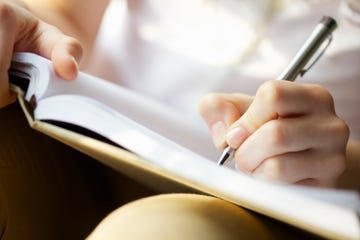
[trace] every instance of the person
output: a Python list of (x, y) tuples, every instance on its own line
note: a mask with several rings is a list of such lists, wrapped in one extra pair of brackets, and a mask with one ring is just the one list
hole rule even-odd
[[(24, 0), (26, 1), (4, 1), (0, 1), (1, 57), (0, 106), (5, 106), (16, 99), (10, 91), (7, 73), (13, 52), (30, 51), (51, 59), (58, 74), (66, 80), (75, 79), (78, 69), (118, 83), (164, 102), (189, 115), (191, 120), (198, 123), (194, 106), (203, 94), (217, 91), (224, 94), (211, 94), (201, 99), (199, 110), (209, 128), (216, 147), (221, 148), (228, 144), (239, 149), (235, 153), (237, 168), (265, 179), (334, 188), (338, 183), (354, 188), (356, 182), (347, 180), (358, 170), (360, 126), (359, 112), (356, 108), (360, 100), (357, 95), (359, 73), (358, 64), (360, 31), (356, 17), (351, 17), (359, 12), (359, 1), (298, 1), (290, 3), (270, 0), (259, 3), (251, 1), (180, 1), (172, 0), (165, 3), (158, 1), (98, 1), (94, 0), (58, 1)], [(280, 71), (305, 38), (306, 34), (325, 12), (339, 18), (339, 28), (336, 33), (334, 42), (316, 67), (298, 83), (290, 83), (282, 81), (268, 81)], [(236, 94), (232, 92), (239, 92), (250, 95)]]

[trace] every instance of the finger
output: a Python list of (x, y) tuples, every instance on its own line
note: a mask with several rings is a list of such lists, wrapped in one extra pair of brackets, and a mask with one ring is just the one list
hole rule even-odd
[(283, 118), (269, 121), (262, 126), (253, 134), (245, 140), (235, 153), (235, 157), (238, 167), (244, 171), (251, 172), (261, 164), (264, 160), (274, 156), (281, 155), (290, 152), (299, 152), (311, 149), (331, 152), (344, 153), (348, 136), (348, 129), (345, 123), (340, 119), (334, 116), (314, 117), (308, 115), (296, 118)]
[(225, 135), (229, 126), (241, 116), (245, 112), (252, 100), (252, 97), (246, 95), (240, 94), (226, 94), (212, 93), (206, 95), (200, 99), (198, 109), (200, 114), (203, 118), (207, 125), (210, 130), (214, 144), (217, 148), (221, 149), (225, 147)]
[(228, 144), (234, 148), (238, 148), (243, 141), (265, 123), (271, 120), (282, 118), (296, 117), (313, 113), (319, 114), (325, 112), (335, 112), (331, 95), (323, 88), (317, 85), (312, 85), (298, 84), (291, 82), (274, 80), (276, 81), (269, 81), (262, 85), (257, 92), (254, 100), (242, 117), (233, 124), (230, 128), (226, 138)]
[(207, 124), (210, 125), (220, 120), (221, 120), (228, 124), (231, 124), (243, 114), (246, 110), (250, 104), (253, 98), (250, 96), (243, 94), (229, 94), (213, 93), (209, 93), (202, 97), (199, 102), (198, 110), (201, 115), (204, 119)]
[(325, 152), (310, 150), (302, 152), (290, 153), (273, 157), (266, 160), (251, 174), (254, 176), (269, 181), (303, 184), (315, 186), (328, 187), (334, 187), (338, 178), (345, 168), (345, 159), (343, 156), (331, 155)]
[(62, 78), (66, 80), (70, 80), (75, 79), (78, 73), (78, 62), (81, 58), (82, 54), (82, 49), (80, 44), (76, 39), (65, 37), (56, 43), (53, 49), (51, 56), (54, 66), (55, 70)]
[[(234, 156), (236, 160), (237, 167), (246, 172), (252, 172), (266, 159), (271, 157), (289, 152), (300, 152), (314, 147), (313, 144), (312, 139), (319, 139), (313, 136), (317, 133), (309, 131), (307, 123), (310, 122), (305, 120), (301, 121), (293, 119), (280, 119), (274, 120), (268, 122), (259, 128), (255, 133), (248, 137), (236, 151)], [(316, 141), (315, 144), (319, 144)]]
[(34, 40), (36, 45), (35, 49), (38, 49), (36, 53), (52, 60), (54, 65), (55, 70), (59, 76), (64, 79), (69, 80), (73, 79), (77, 76), (78, 70), (78, 64), (80, 61), (83, 53), (83, 49), (81, 43), (77, 40), (71, 37), (65, 35), (60, 31), (54, 27), (44, 23), (40, 23), (38, 31), (43, 32)]

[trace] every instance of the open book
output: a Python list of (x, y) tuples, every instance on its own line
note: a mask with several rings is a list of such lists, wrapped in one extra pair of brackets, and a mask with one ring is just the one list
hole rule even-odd
[(75, 81), (64, 81), (55, 74), (51, 61), (30, 53), (18, 53), (14, 55), (10, 75), (13, 89), (19, 93), (19, 101), (27, 117), (31, 127), (61, 141), (109, 166), (130, 176), (155, 185), (159, 183), (176, 182), (206, 193), (228, 200), (244, 207), (302, 229), (327, 238), (350, 239), (360, 239), (360, 227), (358, 217), (360, 210), (360, 201), (356, 192), (303, 187), (262, 181), (224, 166), (215, 165), (220, 153), (211, 145), (210, 137), (185, 118), (162, 103), (107, 81), (80, 72)]

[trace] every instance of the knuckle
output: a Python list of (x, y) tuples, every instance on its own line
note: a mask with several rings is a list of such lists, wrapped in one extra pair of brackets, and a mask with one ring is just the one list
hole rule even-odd
[(334, 117), (332, 121), (331, 119), (331, 123), (330, 126), (328, 130), (331, 135), (335, 137), (334, 139), (340, 141), (346, 142), (349, 137), (350, 131), (348, 125), (341, 119), (337, 117)]
[(349, 127), (345, 122), (345, 121), (339, 118), (337, 118), (336, 130), (338, 135), (342, 136), (343, 138), (347, 140), (349, 137), (350, 131)]
[(281, 100), (284, 96), (284, 90), (283, 86), (281, 82), (277, 80), (272, 80), (264, 83), (260, 86), (257, 92), (257, 96), (270, 104), (280, 102)]
[(313, 89), (314, 94), (321, 96), (321, 98), (323, 98), (327, 100), (328, 101), (332, 100), (331, 94), (330, 93), (326, 88), (319, 84), (312, 84), (311, 88)]
[(321, 102), (322, 107), (326, 106), (327, 108), (325, 109), (331, 109), (333, 112), (334, 106), (334, 101), (332, 96), (330, 92), (324, 87), (318, 84), (312, 84), (309, 86), (313, 96), (315, 96), (315, 97), (320, 104)]

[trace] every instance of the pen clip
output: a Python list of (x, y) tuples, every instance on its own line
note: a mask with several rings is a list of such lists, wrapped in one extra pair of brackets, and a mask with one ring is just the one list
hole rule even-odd
[(304, 76), (305, 73), (311, 69), (314, 65), (321, 57), (324, 53), (331, 43), (333, 38), (332, 34), (329, 34), (327, 38), (327, 43), (324, 48), (318, 55), (314, 60), (308, 67), (303, 69), (304, 70), (301, 70), (299, 74), (301, 77)]

